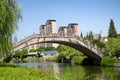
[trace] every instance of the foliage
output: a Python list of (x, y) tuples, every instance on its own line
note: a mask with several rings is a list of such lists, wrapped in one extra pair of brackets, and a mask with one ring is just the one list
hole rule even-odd
[(110, 19), (110, 24), (108, 33), (108, 37), (111, 38), (116, 38), (117, 36), (117, 32), (114, 26), (114, 23), (112, 19)]
[(83, 33), (81, 31), (80, 37), (83, 38)]
[(85, 56), (77, 55), (79, 56), (74, 56), (73, 59), (74, 63), (77, 64), (82, 64), (82, 61), (87, 57)]
[(37, 69), (33, 69), (26, 67), (0, 67), (0, 73), (1, 71), (0, 76), (0, 80), (57, 80), (53, 75), (55, 74), (49, 74), (41, 71)]
[[(69, 63), (71, 63), (72, 60), (76, 62), (75, 63), (79, 64), (83, 59), (83, 57), (84, 55), (80, 52), (79, 51), (72, 48), (68, 46), (62, 45), (57, 48), (57, 49), (59, 53), (57, 60), (60, 62)], [(79, 62), (79, 60), (80, 60), (80, 61)]]
[(66, 58), (65, 57), (65, 53), (62, 52), (61, 54), (60, 52), (57, 58), (57, 61), (60, 62), (62, 62), (63, 63)]
[(99, 34), (98, 39), (100, 42), (101, 38), (101, 34)]
[(97, 46), (101, 48), (104, 48), (105, 46), (105, 44), (100, 41), (101, 39), (101, 34), (98, 35), (98, 39), (94, 39), (93, 34), (93, 32), (91, 31), (85, 36), (85, 40), (86, 39)]
[(37, 50), (35, 49), (30, 49), (29, 52), (37, 52)]
[(10, 62), (12, 60), (13, 56), (14, 55), (11, 54), (7, 55), (5, 58), (4, 56), (3, 62)]
[(118, 58), (106, 56), (102, 58), (101, 65), (106, 66), (113, 66), (117, 59)]
[(37, 57), (39, 58), (42, 57), (41, 54), (41, 52), (45, 51), (56, 50), (56, 48), (52, 47), (39, 47), (41, 48), (34, 49), (30, 49), (29, 52), (37, 52), (36, 58)]
[(112, 56), (119, 54), (120, 54), (120, 37), (116, 37), (118, 38), (109, 38), (108, 42), (106, 42), (105, 46), (106, 44), (105, 49), (105, 50), (111, 53)]
[(56, 48), (54, 47), (45, 47), (44, 50), (47, 51), (52, 50), (56, 50)]
[(59, 46), (58, 49), (59, 55), (58, 56), (58, 60), (60, 60), (60, 62), (68, 62), (70, 59), (73, 54), (74, 56), (74, 50), (71, 48), (67, 46), (61, 45), (63, 46)]
[(0, 67), (17, 67), (15, 65), (8, 63), (6, 63), (0, 62)]
[(36, 49), (37, 52), (41, 52), (44, 51), (44, 48), (40, 48)]
[(92, 43), (96, 45), (97, 46), (101, 47), (99, 48), (104, 48), (105, 46), (105, 45), (102, 41), (101, 43), (99, 39), (95, 39), (95, 41), (94, 39)]
[(26, 57), (27, 55), (27, 50), (24, 49), (20, 51), (16, 51), (14, 55), (15, 58), (19, 58), (22, 59)]
[(87, 35), (83, 38), (90, 41), (91, 43), (94, 39), (93, 36), (93, 32), (91, 30), (88, 34), (87, 32)]
[[(45, 61), (46, 61), (50, 62), (48, 61), (52, 62), (56, 62), (56, 61), (58, 57), (56, 56), (48, 58), (46, 58)], [(40, 60), (43, 61), (44, 59)]]
[(3, 58), (10, 54), (12, 50), (12, 35), (15, 31), (17, 28), (17, 23), (19, 20), (20, 18), (21, 20), (21, 12), (20, 8), (16, 2), (15, 0), (0, 0), (0, 54)]
[(56, 50), (56, 48), (52, 47), (41, 47), (36, 49), (32, 49), (28, 52), (39, 52), (52, 50)]

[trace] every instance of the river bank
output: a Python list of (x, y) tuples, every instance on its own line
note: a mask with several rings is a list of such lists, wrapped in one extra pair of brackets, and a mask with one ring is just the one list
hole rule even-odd
[(99, 66), (114, 67), (120, 67), (120, 60), (116, 58), (107, 57), (103, 57), (101, 61), (102, 62), (98, 62), (95, 60), (93, 60), (89, 58), (83, 56), (82, 58), (81, 56), (73, 60), (68, 59), (70, 60), (64, 60), (64, 62), (60, 61), (58, 61), (58, 56), (54, 56), (56, 57), (44, 58), (40, 57), (42, 58), (33, 57), (28, 57), (21, 60), (22, 59), (17, 59), (13, 58), (12, 61), (13, 62), (18, 63), (23, 62), (27, 63), (25, 62), (54, 62), (63, 63), (67, 64), (65, 63), (72, 65), (95, 65)]
[(86, 66), (79, 65), (75, 65), (73, 66), (69, 64), (60, 63), (52, 62), (22, 62), (18, 63), (12, 63), (13, 66), (11, 66), (11, 63), (9, 67), (7, 63), (7, 66), (5, 67), (6, 64), (5, 63), (3, 67), (2, 65), (0, 68), (0, 79), (3, 80), (14, 80), (12, 79), (19, 80), (119, 80), (120, 78), (119, 73), (120, 75), (120, 68), (118, 67), (108, 67), (94, 66), (90, 66), (86, 65)]
[(33, 68), (35, 69), (26, 66), (22, 67), (24, 66), (9, 64), (11, 63), (0, 63), (0, 80), (56, 80), (55, 75), (54, 77), (54, 73), (52, 74), (51, 75), (45, 72), (41, 71), (42, 70), (35, 68), (37, 69)]
[(94, 65), (90, 66), (86, 65), (87, 66), (79, 65), (75, 65), (73, 66), (69, 64), (60, 63), (52, 62), (28, 62), (26, 63), (17, 63), (17, 65), (31, 67), (29, 68), (39, 69), (43, 72), (49, 73), (50, 74), (55, 73), (54, 76), (55, 77), (59, 78), (57, 79), (52, 79), (55, 80), (119, 80), (120, 78), (119, 73), (120, 75), (120, 68), (118, 67), (108, 67), (96, 66), (92, 66)]

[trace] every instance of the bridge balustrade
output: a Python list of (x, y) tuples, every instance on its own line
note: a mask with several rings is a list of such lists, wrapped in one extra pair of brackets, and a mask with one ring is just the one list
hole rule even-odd
[[(99, 54), (101, 57), (103, 54), (103, 50), (102, 52), (101, 48), (97, 47), (97, 46), (92, 44), (88, 41), (81, 38), (79, 38), (79, 44), (84, 46), (85, 47), (94, 52), (97, 54)], [(77, 43), (78, 43), (78, 42), (77, 41)], [(83, 43), (84, 44), (82, 44), (82, 43)]]

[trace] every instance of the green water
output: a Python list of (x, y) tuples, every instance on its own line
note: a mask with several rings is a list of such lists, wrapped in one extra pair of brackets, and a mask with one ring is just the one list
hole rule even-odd
[(31, 67), (34, 68), (40, 68), (40, 70), (44, 70), (43, 71), (48, 73), (51, 74), (55, 73), (57, 77), (61, 78), (59, 79), (62, 80), (120, 80), (120, 68), (103, 67), (97, 66), (80, 66), (82, 65), (73, 66), (66, 64), (61, 64), (53, 62), (34, 62), (30, 63), (19, 63), (18, 65)]

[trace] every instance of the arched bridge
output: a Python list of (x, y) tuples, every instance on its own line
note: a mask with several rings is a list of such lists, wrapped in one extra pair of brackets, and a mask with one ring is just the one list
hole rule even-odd
[(16, 44), (14, 46), (14, 51), (19, 50), (24, 48), (28, 49), (30, 46), (35, 45), (37, 46), (38, 44), (43, 43), (54, 43), (63, 44), (69, 46), (78, 50), (89, 57), (96, 60), (100, 61), (102, 57), (104, 54), (103, 50), (96, 46), (97, 45), (93, 45), (88, 41), (81, 39), (83, 38), (69, 37), (54, 36), (41, 36), (37, 34), (35, 35), (30, 36), (23, 40), (22, 40)]

